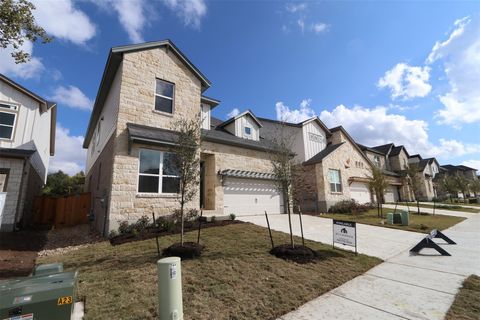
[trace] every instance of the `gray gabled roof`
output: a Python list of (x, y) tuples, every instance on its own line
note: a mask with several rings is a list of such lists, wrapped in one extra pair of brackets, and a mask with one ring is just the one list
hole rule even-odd
[(341, 143), (333, 145), (331, 144), (311, 158), (303, 163), (305, 165), (315, 164), (320, 162), (326, 157), (333, 152), (338, 148), (346, 142), (341, 142)]
[(248, 115), (257, 123), (259, 127), (262, 127), (262, 123), (259, 121), (252, 111), (248, 109), (248, 110), (245, 111), (235, 116), (230, 118), (219, 125), (217, 126), (219, 127), (223, 127), (246, 115)]
[(378, 146), (372, 147), (372, 149), (374, 149), (384, 154), (384, 155), (388, 154), (392, 147), (394, 146), (393, 143), (388, 143), (390, 144), (386, 144)]
[(83, 144), (83, 148), (88, 148), (88, 145), (93, 135), (95, 126), (99, 118), (109, 91), (117, 70), (122, 60), (125, 53), (147, 50), (163, 47), (165, 47), (173, 52), (201, 81), (203, 91), (210, 87), (211, 83), (190, 61), (173, 43), (173, 42), (167, 39), (166, 40), (114, 47), (110, 50), (96, 98)]
[(211, 110), (220, 104), (220, 101), (216, 99), (202, 95), (201, 98), (201, 102), (207, 104), (211, 106)]
[(246, 139), (238, 137), (219, 128), (208, 130), (202, 129), (202, 136), (203, 140), (211, 142), (223, 144), (261, 151), (267, 152), (275, 150), (273, 145), (270, 141), (263, 139), (257, 140)]

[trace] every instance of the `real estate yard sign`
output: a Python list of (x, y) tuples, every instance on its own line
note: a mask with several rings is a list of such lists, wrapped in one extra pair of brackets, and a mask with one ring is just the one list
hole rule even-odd
[(357, 253), (356, 229), (356, 223), (354, 222), (337, 220), (333, 219), (333, 247), (335, 243), (337, 243), (349, 246), (355, 247), (355, 253)]

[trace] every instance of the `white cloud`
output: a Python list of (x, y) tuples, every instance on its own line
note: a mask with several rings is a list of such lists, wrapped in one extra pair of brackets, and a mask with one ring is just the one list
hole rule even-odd
[(118, 14), (120, 23), (127, 33), (131, 41), (135, 43), (143, 42), (144, 40), (141, 33), (146, 23), (145, 10), (145, 4), (143, 0), (132, 1), (130, 0), (116, 0), (110, 2), (113, 7)]
[(199, 28), (201, 24), (201, 19), (206, 15), (207, 9), (206, 4), (204, 0), (165, 0), (166, 5), (173, 11), (182, 19), (185, 26), (191, 26), (195, 28)]
[(285, 8), (288, 12), (293, 13), (305, 11), (307, 8), (307, 4), (305, 3), (289, 3), (287, 4), (286, 4)]
[(0, 49), (0, 73), (7, 75), (21, 78), (26, 79), (38, 77), (40, 73), (44, 71), (44, 66), (41, 60), (37, 57), (33, 57), (33, 44), (29, 41), (25, 41), (20, 49), (27, 53), (31, 54), (31, 60), (25, 63), (16, 64), (11, 54), (13, 50), (10, 46), (5, 49)]
[(462, 161), (462, 165), (464, 165), (475, 169), (480, 170), (480, 160), (474, 159), (469, 159), (471, 160), (467, 160), (463, 162)]
[(303, 18), (301, 18), (297, 20), (297, 23), (300, 28), (302, 32), (303, 33), (305, 29), (305, 23)]
[(93, 108), (93, 101), (86, 96), (78, 87), (71, 85), (67, 87), (61, 86), (56, 88), (51, 99), (52, 99), (59, 104), (65, 105), (72, 108), (89, 111)]
[(33, 0), (32, 2), (36, 8), (34, 15), (37, 22), (40, 25), (51, 35), (58, 38), (70, 41), (76, 44), (83, 44), (95, 36), (96, 32), (96, 27), (85, 13), (76, 7), (71, 0)]
[(235, 108), (231, 110), (227, 115), (228, 118), (231, 118), (237, 116), (240, 112), (238, 108)]
[(480, 79), (480, 17), (476, 15), (475, 19), (467, 17), (457, 20), (454, 24), (454, 29), (446, 41), (436, 43), (427, 59), (426, 63), (431, 64), (438, 62), (443, 63), (445, 75), (449, 85), (448, 91), (438, 96), (443, 106), (436, 114), (439, 123), (451, 125), (455, 127), (459, 127), (463, 124), (476, 123), (480, 122), (480, 93), (479, 89)]
[(423, 67), (411, 66), (405, 63), (399, 63), (392, 68), (393, 69), (387, 71), (383, 77), (379, 79), (377, 86), (380, 88), (386, 88), (390, 89), (392, 99), (400, 98), (409, 99), (417, 97), (425, 97), (431, 90), (431, 85), (429, 84), (430, 70), (428, 66)]
[(311, 103), (311, 98), (302, 100), (298, 109), (292, 109), (280, 101), (275, 104), (277, 120), (289, 122), (296, 123), (300, 122), (315, 116), (315, 111), (310, 107)]
[(316, 23), (312, 25), (312, 30), (317, 34), (323, 33), (328, 31), (329, 27), (329, 25), (325, 23)]
[(446, 139), (440, 138), (438, 146), (433, 146), (431, 152), (436, 156), (448, 158), (457, 157), (476, 153), (480, 153), (480, 144), (464, 144), (463, 142), (453, 139)]
[(84, 138), (83, 136), (71, 136), (69, 129), (63, 127), (58, 122), (56, 130), (56, 153), (54, 157), (51, 157), (49, 172), (55, 172), (59, 170), (72, 175), (84, 169), (86, 158), (86, 150), (82, 146)]

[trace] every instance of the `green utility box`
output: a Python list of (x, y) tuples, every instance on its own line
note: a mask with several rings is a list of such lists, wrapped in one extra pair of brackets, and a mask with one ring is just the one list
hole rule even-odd
[(404, 226), (408, 226), (409, 224), (409, 213), (406, 211), (401, 211), (400, 214), (401, 212), (401, 217), (402, 225)]
[(387, 224), (389, 225), (393, 225), (394, 220), (393, 215), (393, 213), (392, 212), (388, 212), (386, 215), (387, 219)]
[[(49, 274), (41, 274), (36, 270), (36, 276), (0, 281), (0, 319), (13, 320), (66, 320), (71, 319), (75, 298), (75, 290), (77, 279), (77, 272), (64, 272)], [(53, 267), (42, 267), (39, 271), (51, 270)]]
[(52, 264), (44, 264), (36, 266), (36, 267), (32, 275), (34, 276), (45, 275), (53, 274), (63, 272), (63, 264), (61, 263), (54, 263)]

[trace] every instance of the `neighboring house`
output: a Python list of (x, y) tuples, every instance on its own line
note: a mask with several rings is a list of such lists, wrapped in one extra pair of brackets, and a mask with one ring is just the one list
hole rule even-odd
[(390, 166), (384, 153), (376, 149), (372, 148), (359, 144), (357, 144), (370, 160), (376, 167), (382, 169), (387, 181), (388, 181), (389, 185), (384, 194), (384, 202), (390, 203), (400, 201), (404, 198), (401, 195), (401, 190), (408, 187), (404, 187), (405, 181), (400, 174), (394, 172), (389, 170)]
[(436, 177), (439, 173), (440, 169), (440, 165), (435, 158), (428, 158), (424, 159), (419, 155), (417, 154), (409, 157), (409, 163), (418, 165), (418, 172), (416, 178), (419, 181), (418, 200), (426, 200), (431, 201), (432, 199), (437, 197), (437, 189), (434, 182)]
[(280, 131), (293, 138), (295, 159), (302, 167), (306, 182), (297, 194), (301, 206), (324, 210), (337, 201), (354, 198), (362, 202), (370, 202), (372, 198), (367, 185), (371, 162), (342, 127), (329, 129), (316, 117), (294, 124), (256, 117), (252, 111), (248, 110), (225, 121), (212, 117), (211, 112), (220, 102), (205, 96), (204, 92), (210, 87), (210, 82), (180, 51), (170, 40), (111, 48), (89, 123), (83, 147), (87, 149), (86, 178), (86, 189), (92, 192), (92, 209), (95, 225), (104, 235), (117, 228), (120, 220), (135, 221), (142, 215), (169, 214), (178, 207), (179, 178), (171, 160), (175, 155), (175, 122), (180, 118), (201, 120), (202, 133), (201, 160), (199, 169), (200, 181), (198, 196), (187, 205), (192, 208), (203, 207), (206, 214), (220, 215), (233, 213), (237, 215), (272, 213), (284, 213), (284, 202), (273, 177), (271, 160), (272, 142)]
[(48, 101), (1, 74), (0, 75), (0, 217), (0, 231), (13, 231), (18, 225), (28, 225), (30, 216), (33, 197), (39, 194), (46, 181), (50, 156), (54, 156), (55, 148), (56, 104)]
[[(477, 180), (478, 178), (477, 173), (477, 169), (462, 165), (455, 165), (447, 164), (449, 165), (444, 165), (440, 166), (440, 173), (452, 176), (459, 175), (464, 176), (466, 179), (471, 180)], [(466, 196), (471, 196), (469, 197), (475, 196), (475, 193), (469, 190), (466, 190), (467, 192)], [(459, 198), (464, 196), (460, 191), (458, 194)]]

